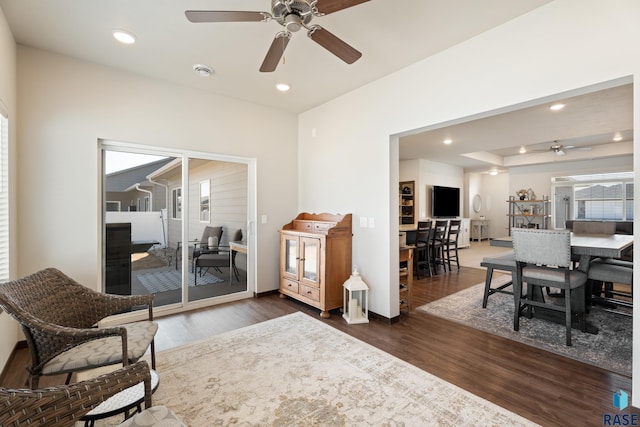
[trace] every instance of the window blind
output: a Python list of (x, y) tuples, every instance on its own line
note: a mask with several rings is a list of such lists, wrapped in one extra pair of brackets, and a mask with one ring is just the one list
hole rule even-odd
[(9, 281), (9, 198), (8, 147), (9, 143), (8, 134), (8, 118), (0, 112), (0, 281)]

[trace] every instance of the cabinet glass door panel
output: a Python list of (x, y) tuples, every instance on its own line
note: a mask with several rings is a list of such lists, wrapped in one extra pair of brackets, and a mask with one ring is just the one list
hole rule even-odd
[(298, 273), (298, 246), (296, 238), (285, 238), (285, 273), (292, 276), (297, 279)]
[(302, 275), (301, 280), (312, 283), (316, 285), (319, 281), (318, 272), (319, 274), (319, 263), (320, 239), (305, 238), (301, 238), (302, 252)]

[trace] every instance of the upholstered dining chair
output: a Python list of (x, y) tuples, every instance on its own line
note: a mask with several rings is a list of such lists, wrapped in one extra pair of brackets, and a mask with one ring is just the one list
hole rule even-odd
[[(531, 318), (533, 307), (565, 313), (566, 345), (571, 346), (571, 336), (572, 322), (574, 315), (578, 318), (581, 330), (586, 332), (586, 323), (584, 305), (584, 295), (576, 292), (581, 287), (583, 291), (587, 280), (587, 273), (570, 269), (571, 259), (570, 230), (523, 229), (513, 228), (512, 232), (513, 246), (516, 263), (516, 283), (514, 283), (514, 298), (516, 302), (514, 314), (514, 330), (519, 330), (519, 319), (521, 311), (526, 307), (528, 317)], [(540, 287), (547, 287), (558, 288), (564, 292), (564, 306), (545, 301)], [(527, 296), (523, 296), (521, 291), (523, 282), (527, 284)], [(576, 300), (574, 305), (581, 308), (577, 311), (572, 308), (572, 296)]]
[(152, 407), (151, 375), (148, 364), (143, 360), (92, 379), (72, 384), (42, 389), (14, 389), (0, 388), (0, 426), (45, 426), (72, 427), (93, 409), (116, 394), (140, 383), (144, 383), (144, 403), (145, 409), (119, 425), (124, 427), (160, 425), (185, 426), (171, 409), (161, 406)]
[[(106, 294), (92, 290), (78, 283), (55, 268), (48, 268), (17, 280), (0, 284), (0, 307), (17, 320), (21, 326), (31, 355), (31, 365), (28, 369), (32, 388), (37, 388), (40, 376), (67, 374), (67, 385), (73, 372), (121, 363), (125, 365), (135, 362), (151, 347), (151, 362), (155, 369), (155, 354), (154, 339), (158, 326), (153, 320), (153, 294), (125, 296)], [(100, 322), (109, 316), (146, 307), (148, 319), (118, 326), (100, 327)]]

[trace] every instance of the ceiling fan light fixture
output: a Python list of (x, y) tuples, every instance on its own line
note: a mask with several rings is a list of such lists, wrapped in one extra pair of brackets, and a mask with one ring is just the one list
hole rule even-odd
[(126, 45), (134, 44), (136, 40), (136, 37), (131, 33), (127, 31), (118, 29), (116, 29), (112, 31), (113, 37), (118, 41), (123, 44), (128, 44)]
[(284, 27), (290, 32), (296, 32), (300, 30), (303, 26), (302, 20), (301, 17), (294, 13), (291, 13), (284, 18)]
[(276, 89), (281, 92), (286, 92), (290, 90), (290, 85), (286, 83), (277, 83), (276, 85)]
[(194, 64), (192, 68), (199, 76), (204, 77), (209, 77), (212, 73), (213, 75), (213, 70), (209, 67), (207, 65), (201, 64)]

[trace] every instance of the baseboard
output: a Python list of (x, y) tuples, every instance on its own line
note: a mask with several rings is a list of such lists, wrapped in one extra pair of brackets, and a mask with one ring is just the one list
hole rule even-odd
[(16, 343), (1, 373), (0, 374), (0, 384), (4, 384), (7, 373), (8, 367), (11, 366), (12, 362), (16, 356), (16, 351), (22, 349), (27, 348), (27, 344), (26, 340), (21, 340)]
[(278, 289), (274, 289), (276, 290), (271, 290), (263, 292), (259, 292), (259, 293), (254, 292), (254, 298), (259, 298), (276, 294), (280, 293)]

